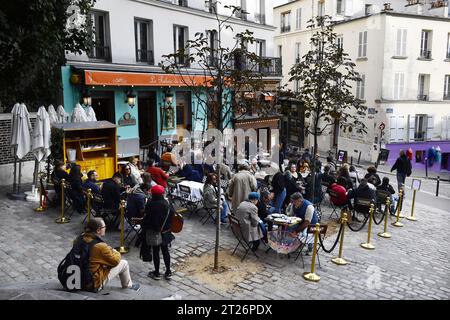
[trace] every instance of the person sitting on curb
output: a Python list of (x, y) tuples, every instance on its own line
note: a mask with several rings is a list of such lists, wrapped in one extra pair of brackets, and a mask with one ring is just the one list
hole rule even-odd
[(254, 253), (257, 250), (260, 244), (260, 240), (263, 236), (260, 227), (260, 219), (258, 215), (258, 209), (256, 205), (258, 203), (260, 196), (257, 192), (250, 192), (248, 196), (248, 200), (243, 201), (238, 207), (235, 214), (241, 225), (242, 235), (246, 241), (252, 245), (251, 249)]
[(84, 233), (75, 240), (75, 244), (79, 241), (83, 241), (89, 244), (93, 241), (98, 242), (91, 247), (90, 252), (89, 268), (93, 277), (93, 287), (95, 291), (101, 290), (114, 278), (119, 276), (122, 288), (124, 289), (128, 288), (137, 291), (140, 289), (140, 284), (132, 282), (130, 274), (128, 261), (121, 259), (121, 254), (111, 247), (107, 245), (103, 238), (105, 236), (106, 228), (105, 221), (101, 218), (91, 218), (87, 224)]
[[(299, 225), (294, 227), (291, 231), (295, 234), (301, 234), (302, 238), (306, 239), (308, 226), (317, 224), (319, 221), (318, 216), (316, 210), (311, 202), (303, 198), (302, 193), (298, 192), (291, 195), (291, 203), (286, 211), (288, 216), (294, 216), (298, 217), (302, 219), (302, 221)], [(308, 242), (308, 250), (306, 253), (307, 255), (312, 252), (313, 248), (313, 244)]]

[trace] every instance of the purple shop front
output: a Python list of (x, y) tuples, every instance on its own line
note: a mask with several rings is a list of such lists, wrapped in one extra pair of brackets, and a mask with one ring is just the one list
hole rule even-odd
[(433, 147), (437, 148), (438, 146), (441, 150), (441, 157), (440, 162), (435, 161), (432, 166), (428, 165), (428, 170), (434, 172), (438, 173), (442, 171), (450, 171), (450, 141), (427, 141), (425, 142), (411, 142), (401, 143), (387, 144), (386, 149), (390, 150), (388, 160), (388, 165), (393, 165), (398, 157), (400, 150), (404, 150), (406, 152), (410, 147), (413, 151), (413, 157), (411, 163), (413, 169), (425, 170), (425, 160), (428, 155), (428, 150)]

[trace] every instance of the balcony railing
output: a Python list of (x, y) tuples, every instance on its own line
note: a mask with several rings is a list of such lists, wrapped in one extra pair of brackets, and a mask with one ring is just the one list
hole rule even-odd
[(147, 63), (151, 65), (154, 65), (154, 58), (153, 51), (151, 50), (139, 49), (137, 50), (136, 51), (136, 61), (139, 62), (143, 62)]
[(95, 45), (96, 46), (91, 46), (91, 50), (88, 53), (88, 57), (94, 59), (109, 60), (110, 58), (110, 50), (109, 46), (105, 46)]
[(255, 13), (255, 22), (262, 24), (265, 24), (265, 14), (263, 14)]
[(417, 97), (418, 100), (423, 101), (428, 101), (428, 95), (421, 94), (420, 93)]
[(289, 25), (285, 25), (281, 26), (281, 33), (288, 32), (290, 32), (291, 28), (291, 26)]
[(246, 70), (251, 71), (255, 73), (260, 73), (264, 76), (282, 76), (282, 67), (281, 58), (277, 57), (261, 57), (265, 62), (260, 64), (253, 61), (242, 59), (236, 58), (229, 61), (229, 68), (236, 70)]
[(420, 58), (425, 59), (431, 59), (431, 51), (429, 50), (421, 50), (420, 53)]

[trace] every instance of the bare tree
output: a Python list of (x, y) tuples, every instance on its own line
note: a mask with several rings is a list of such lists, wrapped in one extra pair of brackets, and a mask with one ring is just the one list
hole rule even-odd
[[(308, 22), (308, 28), (315, 30), (310, 40), (311, 48), (291, 69), (289, 73), (290, 77), (289, 81), (299, 81), (299, 91), (295, 94), (297, 99), (303, 102), (305, 110), (305, 117), (310, 119), (309, 124), (305, 129), (307, 134), (312, 134), (314, 138), (314, 153), (318, 150), (317, 137), (328, 133), (328, 127), (337, 124), (344, 132), (355, 130), (360, 133), (366, 132), (364, 123), (362, 121), (366, 108), (361, 100), (355, 97), (351, 91), (352, 84), (362, 80), (359, 75), (354, 69), (355, 65), (344, 51), (338, 45), (336, 40), (337, 36), (333, 31), (333, 23), (330, 16), (316, 16)], [(315, 197), (315, 160), (312, 164), (313, 181), (312, 186), (313, 192), (312, 201)]]
[[(165, 59), (162, 67), (165, 72), (180, 75), (185, 86), (189, 88), (199, 102), (195, 112), (194, 119), (199, 119), (199, 113), (202, 113), (204, 124), (202, 130), (206, 130), (208, 121), (220, 131), (233, 125), (234, 121), (243, 116), (242, 110), (244, 105), (243, 92), (255, 92), (264, 89), (263, 74), (270, 68), (269, 61), (248, 50), (247, 45), (255, 43), (255, 39), (252, 32), (248, 30), (234, 34), (230, 46), (225, 38), (225, 33), (235, 32), (231, 23), (233, 17), (248, 13), (237, 6), (226, 5), (223, 7), (229, 11), (229, 15), (218, 14), (216, 9), (211, 10), (215, 18), (215, 27), (202, 32), (196, 33), (193, 40), (188, 40), (184, 48), (180, 48), (177, 52), (163, 56)], [(217, 196), (218, 202), (216, 218), (216, 238), (214, 270), (218, 271), (218, 261), (220, 218), (220, 191)], [(219, 189), (220, 190), (220, 177), (219, 166), (217, 162), (217, 170)], [(198, 81), (199, 76), (203, 81)]]

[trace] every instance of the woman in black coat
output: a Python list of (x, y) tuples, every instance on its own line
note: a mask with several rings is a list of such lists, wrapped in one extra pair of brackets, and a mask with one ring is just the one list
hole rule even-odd
[(71, 190), (70, 196), (73, 201), (74, 207), (80, 214), (84, 213), (85, 207), (85, 198), (83, 193), (82, 182), (82, 177), (81, 168), (78, 164), (73, 164), (70, 171), (69, 175), (69, 179)]
[(154, 271), (149, 272), (148, 276), (156, 280), (162, 279), (161, 278), (159, 270), (160, 266), (160, 251), (162, 251), (163, 258), (166, 269), (165, 274), (165, 279), (169, 280), (172, 275), (170, 268), (170, 258), (169, 247), (173, 237), (172, 233), (170, 232), (172, 219), (175, 213), (173, 209), (165, 199), (164, 196), (164, 187), (157, 185), (151, 188), (152, 197), (145, 207), (145, 214), (142, 225), (144, 230), (154, 233), (160, 232), (162, 237), (162, 243), (156, 246), (152, 246), (154, 267)]

